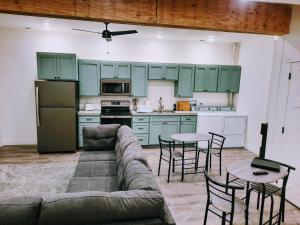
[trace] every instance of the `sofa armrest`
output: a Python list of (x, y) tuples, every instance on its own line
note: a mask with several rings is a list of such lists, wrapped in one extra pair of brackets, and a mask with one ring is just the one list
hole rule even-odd
[(164, 210), (165, 214), (164, 219), (166, 223), (166, 225), (176, 225), (176, 223), (169, 209), (169, 206), (168, 208), (166, 201), (164, 205)]

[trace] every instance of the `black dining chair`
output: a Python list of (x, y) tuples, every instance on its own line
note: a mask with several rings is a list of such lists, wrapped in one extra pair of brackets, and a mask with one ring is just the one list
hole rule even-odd
[[(231, 225), (233, 224), (234, 213), (240, 213), (245, 212), (245, 224), (248, 225), (248, 210), (246, 205), (243, 201), (236, 197), (236, 191), (245, 189), (241, 186), (235, 186), (218, 182), (213, 179), (208, 175), (207, 171), (204, 171), (206, 180), (207, 194), (207, 200), (204, 221), (204, 225), (206, 225), (208, 213), (208, 210), (222, 219), (222, 225), (225, 225), (227, 221)], [(211, 204), (214, 207), (210, 207)]]
[(161, 161), (163, 160), (164, 161), (168, 163), (168, 177), (167, 182), (169, 182), (170, 178), (170, 173), (172, 161), (173, 163), (173, 171), (174, 169), (174, 161), (177, 160), (181, 160), (183, 156), (182, 157), (182, 153), (175, 151), (175, 141), (173, 140), (163, 140), (159, 134), (158, 139), (159, 139), (160, 153), (159, 163), (158, 172), (158, 176), (160, 176)]
[[(270, 220), (273, 225), (272, 221), (276, 216), (278, 221), (274, 221), (276, 222), (274, 223), (278, 222), (279, 225), (281, 221), (284, 222), (285, 212), (285, 204), (286, 186), (289, 176), (291, 170), (295, 170), (295, 168), (289, 165), (279, 162), (273, 160), (265, 159), (263, 159), (268, 161), (277, 163), (281, 166), (287, 169), (288, 173), (282, 180), (282, 184), (280, 188), (279, 186), (272, 184), (267, 184), (264, 188), (261, 184), (255, 183), (251, 183), (249, 192), (254, 191), (258, 193), (257, 202), (257, 209), (259, 209), (260, 205), (260, 198), (264, 191), (264, 197), (265, 195), (263, 202), (266, 198), (270, 197), (271, 201), (270, 216)], [(274, 197), (273, 196), (278, 193), (280, 193), (281, 197), (280, 205), (280, 209), (279, 213), (273, 216)]]
[[(221, 176), (222, 172), (222, 152), (224, 144), (226, 138), (223, 136), (222, 135), (211, 132), (208, 133), (211, 135), (210, 148), (209, 153), (210, 151), (209, 158), (209, 166), (211, 170), (212, 161), (212, 157), (213, 155), (219, 158), (219, 173)], [(207, 154), (207, 149), (205, 148), (199, 148), (199, 151)], [(199, 153), (198, 155), (198, 162), (199, 160)]]

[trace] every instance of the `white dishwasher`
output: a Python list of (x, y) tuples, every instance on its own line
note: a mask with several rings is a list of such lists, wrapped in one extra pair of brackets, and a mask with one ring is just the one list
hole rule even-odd
[[(205, 133), (212, 132), (223, 135), (226, 138), (224, 144), (224, 148), (244, 147), (246, 137), (247, 121), (247, 116), (241, 115), (234, 112), (198, 112), (197, 125), (197, 132), (201, 133)], [(203, 145), (199, 142), (200, 146)]]

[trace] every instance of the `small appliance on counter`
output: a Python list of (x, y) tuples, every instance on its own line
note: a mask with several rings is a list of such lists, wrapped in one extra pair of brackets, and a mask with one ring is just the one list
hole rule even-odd
[(153, 112), (153, 107), (150, 106), (140, 105), (141, 106), (137, 106), (137, 110), (136, 111), (140, 113), (149, 113)]
[(189, 101), (178, 101), (176, 104), (176, 110), (179, 111), (190, 111), (191, 109), (191, 105)]
[(96, 108), (94, 104), (86, 103), (84, 109), (86, 111), (92, 111), (96, 110)]

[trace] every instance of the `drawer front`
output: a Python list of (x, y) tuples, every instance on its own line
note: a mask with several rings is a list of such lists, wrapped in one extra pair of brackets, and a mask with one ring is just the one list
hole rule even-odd
[(198, 116), (181, 116), (181, 121), (184, 122), (195, 122), (197, 117)]
[(138, 134), (136, 135), (138, 140), (141, 145), (148, 145), (148, 134)]
[(149, 116), (134, 116), (133, 118), (133, 122), (136, 123), (142, 122), (141, 123), (145, 122), (149, 122)]
[(78, 135), (81, 136), (82, 136), (82, 131), (83, 127), (96, 127), (100, 125), (101, 124), (95, 123), (79, 123), (79, 127), (78, 125), (79, 129), (79, 131)]
[(144, 133), (148, 133), (149, 126), (148, 123), (134, 123), (132, 129), (133, 127), (133, 129), (136, 134), (142, 133), (146, 134)]
[(162, 122), (166, 121), (175, 122), (179, 122), (180, 120), (180, 116), (150, 116), (150, 121), (153, 122)]
[(79, 123), (100, 123), (100, 117), (98, 116), (80, 116), (79, 119)]

